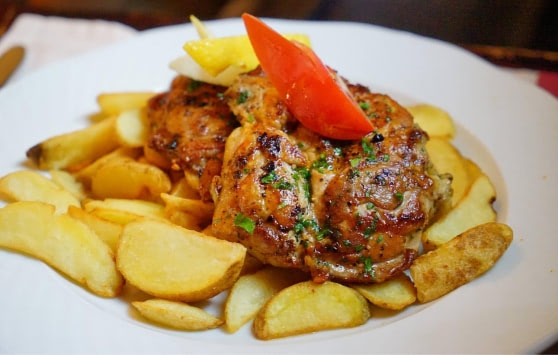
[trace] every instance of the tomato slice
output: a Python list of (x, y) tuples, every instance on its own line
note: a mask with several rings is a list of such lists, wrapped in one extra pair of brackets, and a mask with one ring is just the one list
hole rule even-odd
[(250, 41), (262, 68), (285, 101), (292, 114), (307, 128), (323, 136), (334, 139), (349, 140), (359, 139), (374, 129), (372, 124), (336, 74), (327, 67), (310, 48), (297, 42), (288, 40), (257, 18), (247, 13), (242, 16)]

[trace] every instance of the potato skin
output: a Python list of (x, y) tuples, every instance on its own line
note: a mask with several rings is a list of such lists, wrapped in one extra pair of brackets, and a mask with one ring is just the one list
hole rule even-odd
[(504, 224), (493, 222), (489, 222), (472, 228), (457, 236), (437, 249), (418, 257), (410, 268), (410, 272), (416, 288), (419, 302), (424, 303), (434, 300), (469, 282), (482, 274), (492, 267), (508, 248), (513, 239), (513, 232), (510, 227)]

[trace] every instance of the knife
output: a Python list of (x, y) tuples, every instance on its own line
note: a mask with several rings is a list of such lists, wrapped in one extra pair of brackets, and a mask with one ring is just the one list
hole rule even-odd
[(12, 74), (17, 68), (21, 62), (24, 56), (25, 52), (24, 48), (21, 46), (13, 46), (0, 57), (0, 87), (2, 87)]

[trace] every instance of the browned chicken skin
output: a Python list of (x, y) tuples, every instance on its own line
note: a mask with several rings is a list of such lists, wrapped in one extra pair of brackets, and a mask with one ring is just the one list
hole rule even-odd
[(199, 82), (183, 76), (178, 76), (173, 81), (169, 91), (155, 96), (148, 102), (147, 113), (152, 132), (150, 142), (150, 147), (161, 154), (168, 162), (171, 169), (190, 172), (199, 177), (201, 198), (205, 200), (210, 200), (209, 189), (213, 176), (220, 174), (222, 158), (227, 137), (238, 124), (222, 95), (226, 88)]
[[(158, 126), (153, 135), (153, 147), (161, 152), (182, 169), (205, 169), (210, 159), (218, 166), (212, 173), (211, 196), (215, 204), (212, 229), (214, 236), (246, 245), (250, 253), (265, 263), (281, 267), (301, 269), (310, 273), (317, 283), (328, 279), (359, 283), (382, 282), (406, 270), (416, 257), (421, 233), (439, 212), (449, 206), (451, 194), (451, 176), (437, 175), (424, 148), (427, 134), (413, 123), (413, 118), (405, 109), (386, 95), (374, 94), (363, 86), (347, 84), (349, 89), (377, 129), (358, 141), (336, 141), (326, 139), (303, 127), (290, 113), (262, 71), (258, 69), (240, 77), (227, 91), (207, 85), (201, 95), (209, 103), (202, 108), (183, 107), (185, 93), (162, 96), (163, 105), (151, 101), (152, 121)], [(161, 105), (167, 112), (197, 112), (197, 119), (186, 124), (165, 123), (164, 117), (157, 118)], [(232, 132), (233, 126), (227, 119), (214, 124), (209, 114), (230, 118), (231, 111), (241, 125)], [(209, 137), (198, 130), (196, 121), (211, 121)], [(169, 149), (177, 134), (181, 137), (175, 148)], [(209, 116), (199, 114), (200, 110)]]

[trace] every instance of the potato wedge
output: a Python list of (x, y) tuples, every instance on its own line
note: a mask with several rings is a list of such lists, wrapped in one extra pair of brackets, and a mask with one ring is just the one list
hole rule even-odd
[(493, 222), (489, 222), (472, 228), (465, 231), (437, 249), (421, 256), (415, 260), (410, 268), (410, 272), (417, 290), (418, 301), (422, 303), (434, 300), (471, 281), (491, 268), (507, 249), (513, 240), (513, 233), (510, 227), (504, 224)]
[(436, 106), (425, 104), (420, 104), (412, 106), (406, 108), (413, 115), (415, 123), (417, 123), (423, 130), (427, 132), (430, 137), (438, 137), (448, 139), (453, 139), (455, 135), (455, 126), (452, 118), (447, 112)]
[(65, 214), (55, 215), (55, 206), (46, 203), (24, 201), (11, 203), (0, 210), (0, 245), (12, 249), (28, 254), (42, 261), (65, 274), (78, 283), (83, 285), (97, 295), (105, 297), (115, 297), (122, 290), (123, 280), (116, 268), (113, 251), (87, 226)]
[(76, 165), (82, 165), (93, 161), (117, 148), (119, 145), (115, 132), (115, 116), (93, 124), (83, 129), (68, 133), (52, 137), (34, 146), (27, 150), (26, 156), (37, 165), (39, 169), (47, 170), (54, 169), (64, 169)]
[(426, 149), (434, 166), (439, 173), (450, 173), (452, 176), (452, 190), (453, 188), (452, 205), (455, 206), (463, 197), (469, 188), (471, 183), (466, 165), (459, 151), (447, 139), (439, 138), (431, 138), (426, 144)]
[(76, 179), (75, 176), (68, 172), (63, 170), (50, 170), (49, 172), (51, 176), (52, 181), (65, 190), (66, 190), (73, 194), (80, 201), (86, 198), (87, 193), (83, 184)]
[(130, 199), (110, 199), (98, 200), (87, 200), (83, 202), (83, 208), (87, 211), (101, 218), (123, 225), (143, 217), (165, 221), (164, 207), (156, 203), (147, 201)]
[(167, 223), (145, 219), (128, 223), (122, 232), (117, 252), (117, 266), (128, 282), (143, 291), (156, 297), (191, 302), (208, 299), (231, 287), (238, 277), (245, 257), (246, 248), (238, 243), (233, 243), (211, 237)]
[(68, 171), (72, 172), (77, 180), (83, 184), (86, 188), (90, 188), (92, 176), (96, 173), (96, 171), (109, 162), (116, 160), (127, 159), (135, 159), (139, 157), (141, 153), (141, 149), (125, 147), (120, 147), (115, 150), (101, 157), (90, 164), (84, 166), (77, 169), (68, 169)]
[(39, 201), (52, 204), (56, 207), (56, 213), (62, 213), (66, 212), (69, 206), (80, 206), (79, 200), (70, 192), (62, 188), (54, 182), (46, 177), (35, 171), (29, 170), (15, 171), (6, 175), (0, 179), (0, 196), (7, 201)]
[(285, 288), (270, 299), (257, 315), (253, 324), (254, 333), (257, 338), (265, 340), (303, 334), (321, 330), (352, 327), (364, 324), (370, 318), (370, 311), (368, 301), (357, 291), (347, 286), (327, 281), (322, 284), (317, 284), (310, 281), (305, 281)]
[(127, 147), (143, 147), (147, 141), (149, 133), (149, 129), (147, 123), (146, 113), (144, 109), (137, 108), (124, 111), (119, 114), (116, 119), (115, 126), (117, 138), (121, 145)]
[(352, 287), (358, 291), (369, 301), (373, 304), (381, 308), (393, 310), (400, 310), (412, 304), (416, 301), (416, 290), (411, 279), (405, 274), (403, 273), (382, 283), (362, 285), (352, 285)]
[(214, 204), (210, 202), (205, 202), (198, 199), (183, 198), (165, 193), (161, 193), (161, 197), (165, 205), (165, 211), (180, 211), (193, 216), (196, 218), (199, 225), (204, 226), (210, 223), (212, 219), (214, 210)]
[(180, 302), (161, 299), (151, 299), (146, 301), (136, 301), (132, 302), (132, 306), (145, 318), (158, 324), (177, 329), (182, 330), (194, 331), (211, 329), (219, 327), (223, 324), (223, 320), (210, 314), (203, 309)]
[(432, 250), (447, 242), (468, 229), (480, 224), (496, 221), (497, 214), (494, 210), (492, 205), (496, 198), (496, 193), (492, 184), (488, 177), (482, 174), (472, 185), (467, 194), (452, 210), (425, 230), (422, 236), (423, 247), (427, 251)]
[(117, 115), (124, 111), (132, 109), (141, 108), (146, 106), (147, 102), (154, 94), (153, 92), (117, 92), (113, 93), (103, 93), (97, 96), (97, 102), (102, 112), (109, 115)]
[(228, 332), (234, 333), (247, 322), (255, 317), (258, 312), (271, 297), (279, 291), (286, 287), (305, 280), (309, 279), (308, 275), (297, 270), (293, 270), (271, 267), (267, 267), (252, 274), (241, 276), (232, 287), (225, 303), (224, 315), (225, 319), (225, 327)]
[(90, 227), (98, 236), (102, 240), (110, 247), (113, 252), (116, 252), (116, 250), (122, 229), (122, 225), (116, 223), (99, 217), (75, 206), (69, 206), (67, 213), (73, 218), (80, 221)]
[(91, 190), (93, 195), (97, 198), (145, 199), (148, 200), (156, 200), (161, 193), (170, 191), (171, 186), (171, 182), (167, 174), (157, 167), (150, 164), (138, 162), (128, 158), (110, 160), (98, 169), (91, 178)]

